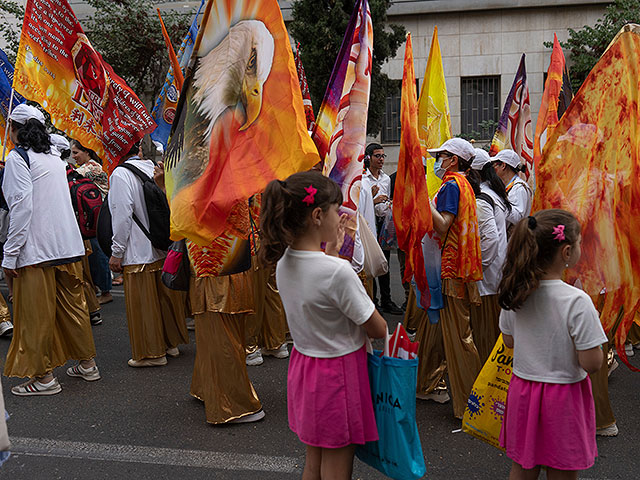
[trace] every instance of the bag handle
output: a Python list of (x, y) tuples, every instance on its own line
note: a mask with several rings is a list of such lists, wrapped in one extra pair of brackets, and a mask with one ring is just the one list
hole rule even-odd
[[(385, 327), (386, 333), (384, 339), (383, 356), (389, 356), (389, 340), (390, 336), (388, 330), (388, 326)], [(366, 345), (367, 353), (373, 354), (373, 347), (370, 339), (367, 334), (365, 344)]]

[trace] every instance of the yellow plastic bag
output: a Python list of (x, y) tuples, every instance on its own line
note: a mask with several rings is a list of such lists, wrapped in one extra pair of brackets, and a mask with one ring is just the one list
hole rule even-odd
[(513, 363), (513, 349), (505, 347), (501, 334), (488, 359), (479, 374), (474, 384), (463, 416), (462, 427), (463, 431), (504, 451), (499, 445), (499, 437), (506, 405), (507, 393), (512, 373)]

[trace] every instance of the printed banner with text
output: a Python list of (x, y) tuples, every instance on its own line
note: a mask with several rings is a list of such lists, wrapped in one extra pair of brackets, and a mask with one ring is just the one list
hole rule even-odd
[(38, 102), (50, 115), (54, 126), (82, 144), (96, 151), (101, 158), (107, 161), (105, 165), (110, 172), (116, 166), (119, 159), (126, 154), (134, 143), (155, 128), (155, 124), (144, 105), (130, 88), (97, 53), (84, 33), (67, 0), (27, 0), (15, 72), (14, 86), (16, 91), (28, 99)]

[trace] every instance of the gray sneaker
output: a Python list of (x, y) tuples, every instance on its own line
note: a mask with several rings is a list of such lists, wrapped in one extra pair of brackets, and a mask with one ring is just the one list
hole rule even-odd
[(19, 396), (44, 396), (57, 394), (62, 390), (58, 380), (54, 377), (53, 381), (48, 385), (42, 384), (35, 378), (32, 379), (11, 389), (12, 394)]
[(0, 337), (5, 336), (11, 336), (13, 332), (13, 325), (11, 321), (2, 321), (4, 322), (0, 322)]
[(86, 381), (95, 381), (100, 379), (101, 377), (97, 366), (94, 366), (88, 369), (83, 368), (79, 363), (78, 365), (68, 368), (66, 372), (68, 376), (73, 377), (78, 377), (82, 378)]

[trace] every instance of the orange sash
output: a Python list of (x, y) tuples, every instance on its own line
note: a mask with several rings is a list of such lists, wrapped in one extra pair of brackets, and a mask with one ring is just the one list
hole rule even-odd
[(447, 172), (443, 179), (443, 184), (452, 179), (457, 183), (460, 193), (458, 212), (445, 238), (442, 253), (442, 278), (456, 278), (466, 282), (481, 281), (483, 277), (482, 268), (479, 229), (476, 210), (476, 199), (472, 188), (464, 175), (458, 172)]

